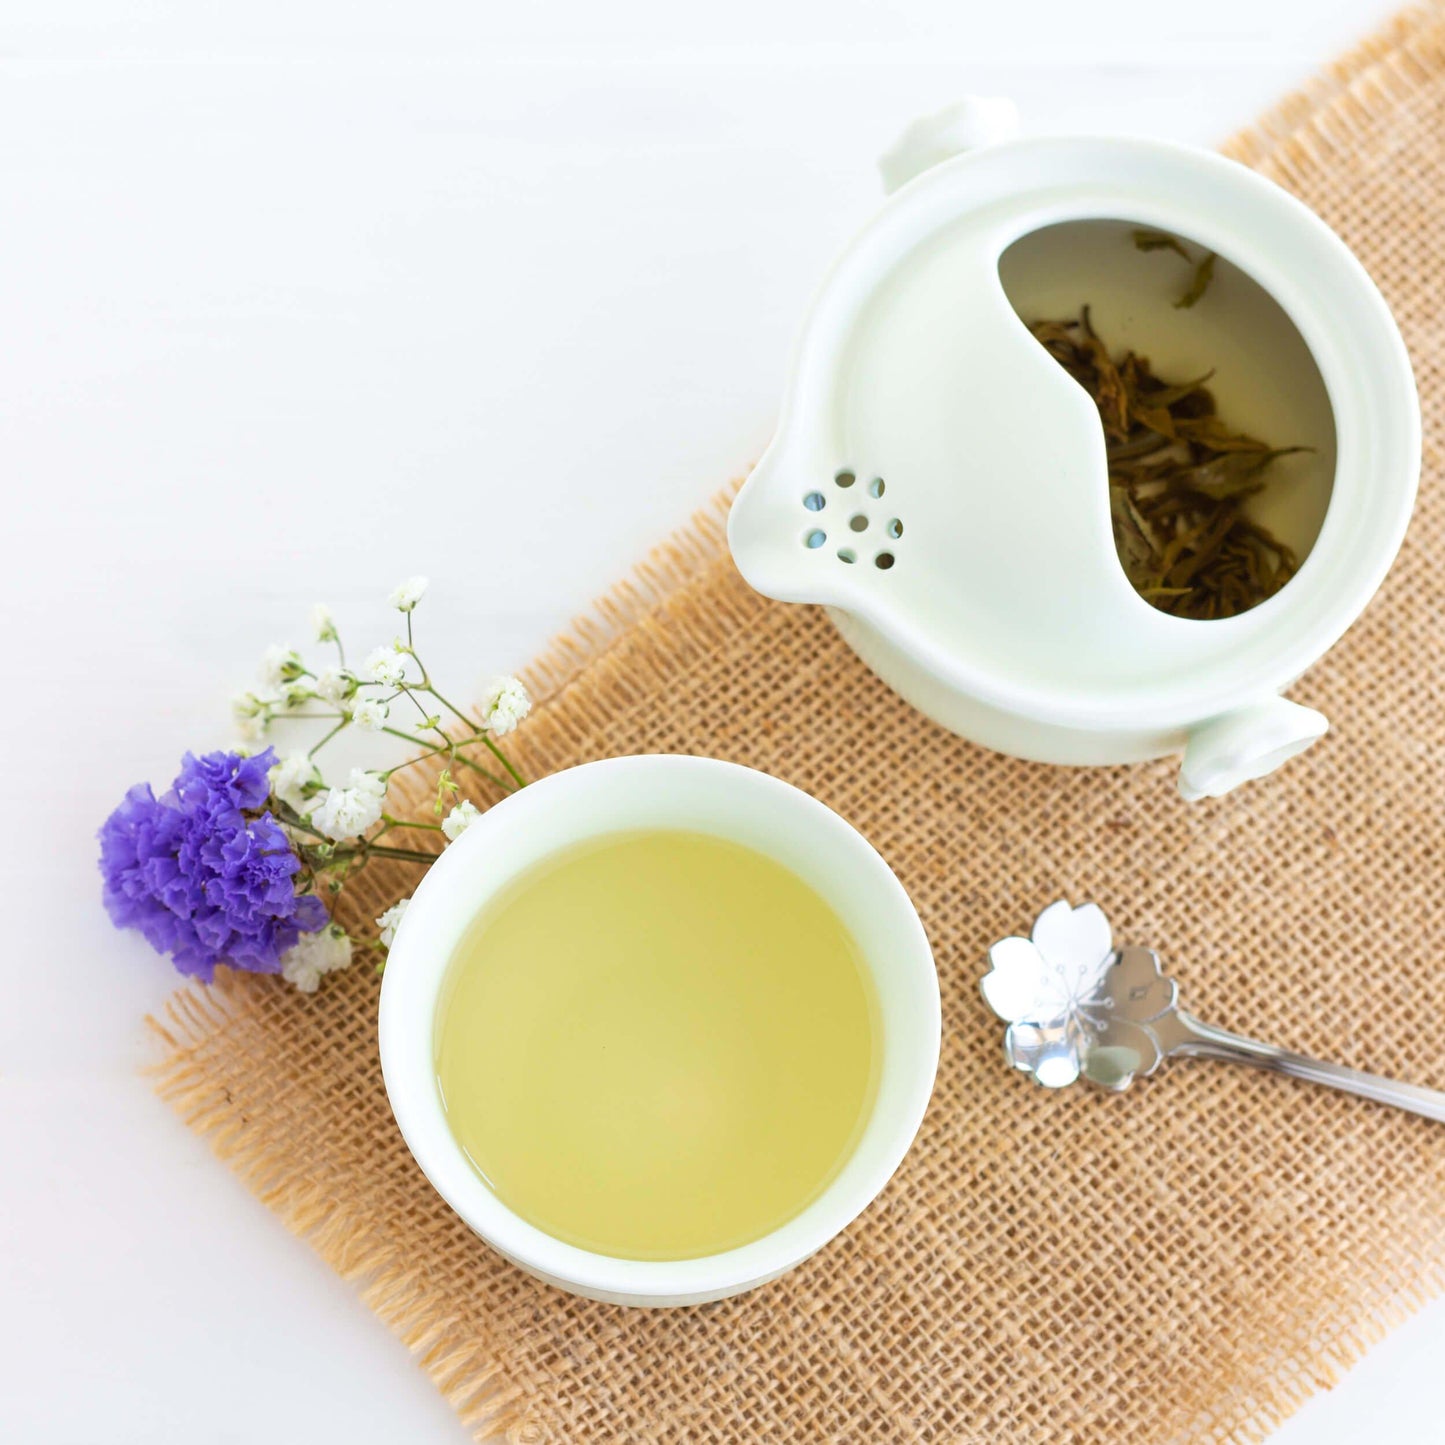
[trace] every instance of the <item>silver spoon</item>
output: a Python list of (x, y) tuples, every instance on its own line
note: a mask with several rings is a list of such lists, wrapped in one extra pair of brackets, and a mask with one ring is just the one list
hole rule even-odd
[(1176, 983), (1163, 974), (1156, 952), (1136, 945), (1115, 949), (1110, 924), (1096, 904), (1074, 908), (1061, 899), (1040, 913), (1029, 938), (1007, 937), (989, 949), (990, 972), (980, 982), (989, 1007), (1006, 1022), (1005, 1053), (1009, 1063), (1047, 1087), (1061, 1088), (1080, 1078), (1111, 1093), (1125, 1090), (1137, 1075), (1150, 1075), (1168, 1057), (1206, 1057), (1247, 1064), (1326, 1085), (1445, 1123), (1445, 1092), (1402, 1083), (1344, 1066), (1316, 1060), (1203, 1023), (1178, 1007)]

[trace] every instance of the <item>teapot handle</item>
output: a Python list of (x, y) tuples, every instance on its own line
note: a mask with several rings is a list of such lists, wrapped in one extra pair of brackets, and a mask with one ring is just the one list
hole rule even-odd
[(886, 194), (891, 194), (927, 169), (962, 153), (1014, 138), (1021, 127), (1016, 104), (1008, 98), (971, 96), (912, 122), (878, 162)]
[(1177, 782), (1181, 796), (1187, 801), (1221, 796), (1246, 781), (1264, 776), (1312, 745), (1328, 730), (1328, 721), (1321, 713), (1279, 697), (1272, 698), (1210, 720), (1190, 732)]

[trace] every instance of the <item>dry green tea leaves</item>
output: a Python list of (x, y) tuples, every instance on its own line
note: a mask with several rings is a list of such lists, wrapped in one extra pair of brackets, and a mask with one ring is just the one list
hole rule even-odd
[(1270, 466), (1281, 457), (1307, 448), (1278, 448), (1226, 426), (1206, 385), (1213, 373), (1177, 383), (1155, 376), (1147, 359), (1129, 351), (1117, 362), (1095, 331), (1086, 306), (1077, 320), (1031, 322), (1030, 330), (1060, 365), (1090, 393), (1098, 408), (1105, 433), (1114, 539), (1121, 563), (1134, 589), (1157, 608), (1177, 616), (1198, 619), (1226, 618), (1247, 610), (1281, 589), (1298, 568), (1296, 555), (1268, 531), (1244, 515), (1241, 504), (1264, 487)]
[(1166, 232), (1137, 229), (1133, 233), (1134, 244), (1139, 250), (1147, 252), (1165, 249), (1172, 250), (1187, 261), (1192, 261), (1192, 257), (1178, 238)]
[(1201, 299), (1212, 280), (1216, 258), (1215, 253), (1210, 252), (1198, 263), (1188, 289), (1173, 303), (1176, 309), (1191, 308)]
[(1166, 232), (1135, 228), (1133, 232), (1134, 246), (1142, 252), (1170, 250), (1195, 267), (1190, 282), (1186, 289), (1173, 304), (1176, 309), (1191, 309), (1204, 295), (1212, 281), (1217, 257), (1213, 252), (1206, 253), (1196, 264), (1191, 253), (1178, 238)]

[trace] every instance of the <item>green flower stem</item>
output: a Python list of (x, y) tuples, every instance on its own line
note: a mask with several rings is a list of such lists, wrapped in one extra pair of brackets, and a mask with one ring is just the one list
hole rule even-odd
[(478, 735), (489, 750), (503, 766), (515, 782), (518, 788), (526, 786), (526, 781), (504, 753), (494, 741), (488, 733), (479, 729)]
[(369, 857), (384, 857), (417, 862), (429, 865), (436, 861), (438, 854), (418, 850), (364, 843), (359, 848), (339, 849), (333, 854), (333, 859), (338, 860)]
[(281, 821), (286, 825), (307, 833), (319, 839), (327, 841), (327, 836), (305, 821), (305, 819), (287, 804), (282, 803), (277, 799), (281, 816)]
[(526, 781), (485, 729), (480, 727), (473, 718), (465, 713), (440, 693), (431, 682), (430, 677), (420, 659), (415, 658), (423, 673), (422, 687), (455, 716), (470, 728), (474, 737), (479, 738), (511, 777), (518, 788), (526, 786)]
[(423, 666), (422, 688), (430, 693), (440, 703), (475, 733), (481, 732), (474, 719), (461, 710), (440, 693), (431, 682), (429, 675)]
[(295, 822), (287, 818), (282, 820), (285, 825), (306, 833), (323, 842), (331, 841), (328, 836), (305, 822)]
[[(459, 753), (453, 752), (452, 759), (456, 762), (472, 770), (493, 784), (506, 794), (512, 794), (517, 788), (505, 778), (484, 767)], [(457, 746), (464, 746), (472, 740), (467, 739), (460, 742)]]
[(345, 714), (338, 714), (341, 720), (309, 750), (307, 756), (311, 758), (328, 742), (346, 727), (350, 718)]
[(381, 731), (399, 738), (425, 750), (421, 757), (411, 759), (390, 770), (386, 776), (431, 757), (446, 754), (449, 759), (469, 768), (508, 793), (515, 791), (514, 786), (501, 777), (454, 751), (457, 746), (464, 746), (477, 739), (469, 738), (454, 742), (448, 738), (446, 747), (436, 746), (423, 739), (391, 727), (384, 727)]
[(388, 779), (395, 774), (428, 759), (443, 750), (389, 727), (385, 727), (381, 730), (393, 736), (402, 737), (413, 745), (425, 749), (421, 753), (384, 771), (381, 776)]
[(366, 847), (367, 856), (377, 856), (397, 859), (405, 861), (415, 861), (429, 866), (436, 862), (438, 854), (419, 850), (389, 846), (373, 846)]
[(422, 719), (424, 727), (435, 732), (442, 741), (443, 747), (450, 747), (451, 740), (439, 724), (439, 720), (435, 722), (411, 686), (404, 682), (399, 685), (402, 691), (413, 703), (417, 707)]

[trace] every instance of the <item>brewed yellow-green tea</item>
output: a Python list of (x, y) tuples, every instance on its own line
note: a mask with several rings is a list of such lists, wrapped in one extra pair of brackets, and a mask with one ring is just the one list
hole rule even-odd
[(513, 1212), (559, 1239), (607, 1255), (650, 1260), (698, 1258), (758, 1239), (800, 1212), (825, 1189), (852, 1150), (871, 1104), (876, 1068), (875, 1003), (853, 937), (822, 898), (788, 868), (750, 848), (698, 833), (662, 830), (613, 834), (581, 844), (524, 873), (479, 914), (452, 959), (437, 1018), (435, 1069), (450, 1128), (483, 1180)]

